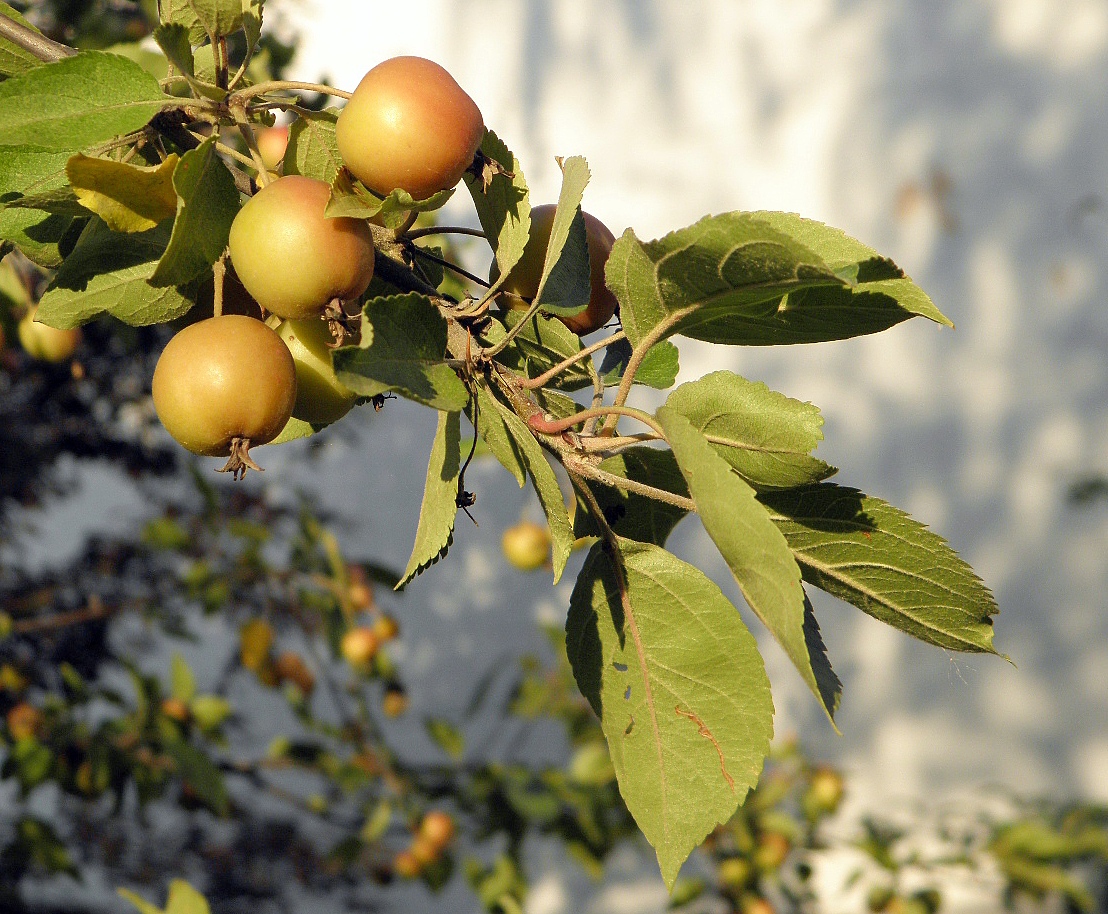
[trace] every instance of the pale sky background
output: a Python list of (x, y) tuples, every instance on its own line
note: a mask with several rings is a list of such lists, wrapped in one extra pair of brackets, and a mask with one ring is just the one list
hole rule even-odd
[[(679, 342), (683, 381), (725, 367), (822, 407), (827, 438), (818, 455), (841, 469), (837, 479), (902, 507), (952, 542), (997, 595), (996, 645), (1016, 664), (924, 646), (829, 598), (815, 600), (831, 660), (846, 686), (835, 735), (783, 654), (742, 606), (764, 650), (774, 693), (778, 735), (799, 734), (814, 755), (843, 764), (854, 780), (854, 808), (927, 797), (935, 805), (985, 785), (1108, 801), (1108, 502), (1077, 510), (1064, 499), (1068, 484), (1088, 472), (1108, 472), (1108, 315), (1104, 302), (1108, 238), (1108, 0), (410, 0), (406, 2), (287, 0), (280, 7), (302, 37), (292, 76), (352, 89), (368, 67), (397, 53), (432, 57), (450, 70), (523, 163), (535, 202), (557, 199), (556, 155), (585, 155), (593, 172), (584, 205), (618, 234), (627, 226), (649, 239), (723, 210), (788, 209), (838, 226), (900, 263), (958, 326), (953, 333), (917, 319), (865, 340), (755, 351)], [(537, 505), (496, 465), (485, 464), (472, 475), (481, 528), (462, 520), (449, 560), (428, 572), (395, 605), (405, 624), (404, 664), (415, 683), (416, 710), (461, 708), (463, 685), (506, 656), (541, 647), (534, 620), (564, 621), (573, 574), (561, 586), (506, 570), (498, 552), (500, 531)], [(341, 534), (347, 550), (402, 567), (408, 555), (433, 427), (431, 411), (391, 406), (379, 415), (361, 411), (367, 432), (352, 443), (334, 435), (321, 464), (306, 466), (295, 446), (267, 452), (264, 484), (282, 488), (335, 474), (321, 498), (349, 520)], [(620, 864), (590, 911), (663, 911), (658, 878), (644, 879), (640, 860)], [(566, 884), (553, 859), (530, 903), (530, 914), (568, 914), (575, 891), (596, 892), (571, 871)], [(684, 522), (672, 541), (679, 553), (700, 564), (742, 605), (729, 575), (695, 521)], [(476, 221), (463, 190), (448, 209), (452, 219)]]

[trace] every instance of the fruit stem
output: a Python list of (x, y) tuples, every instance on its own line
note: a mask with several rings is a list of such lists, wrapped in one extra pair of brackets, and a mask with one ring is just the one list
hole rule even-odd
[(415, 245), (411, 245), (411, 249), (413, 253), (459, 274), (472, 282), (485, 288), (489, 288), (489, 283), (457, 265), (426, 250)]
[(225, 259), (227, 255), (226, 249), (223, 254), (214, 262), (212, 267), (213, 273), (213, 316), (218, 317), (222, 316), (224, 285), (226, 270)]
[[(658, 324), (634, 346), (614, 400), (614, 406), (621, 407), (625, 404), (633, 385), (635, 376), (644, 359), (655, 343), (663, 339), (678, 322), (697, 309), (700, 305), (691, 305), (672, 313)], [(612, 413), (606, 418), (600, 434), (609, 436), (615, 434), (619, 413)]]
[(338, 89), (324, 84), (297, 81), (274, 80), (258, 83), (238, 90), (233, 94), (236, 100), (244, 102), (248, 99), (274, 91), (303, 91), (335, 96), (349, 100), (353, 93)]
[(28, 52), (39, 60), (46, 63), (55, 62), (64, 58), (75, 56), (79, 52), (67, 46), (54, 41), (39, 33), (4, 15), (0, 15), (0, 35)]
[(450, 234), (456, 234), (484, 238), (488, 238), (483, 230), (460, 226), (430, 226), (412, 229), (406, 232), (406, 237), (411, 240), (423, 237)]
[(260, 154), (252, 127), (246, 116), (244, 107), (236, 105), (232, 107), (233, 116), (250, 152), (253, 163), (257, 171), (256, 181), (259, 188), (263, 188), (270, 183), (270, 175)]
[(241, 480), (249, 469), (261, 472), (265, 471), (253, 461), (249, 454), (250, 440), (246, 438), (234, 438), (231, 443), (229, 460), (218, 472), (230, 472), (236, 481)]
[(548, 420), (538, 413), (531, 416), (527, 421), (528, 427), (533, 431), (550, 436), (558, 435), (591, 418), (604, 416), (621, 415), (634, 418), (651, 428), (661, 439), (665, 440), (664, 430), (654, 417), (644, 411), (624, 406), (602, 406), (583, 410), (563, 419)]

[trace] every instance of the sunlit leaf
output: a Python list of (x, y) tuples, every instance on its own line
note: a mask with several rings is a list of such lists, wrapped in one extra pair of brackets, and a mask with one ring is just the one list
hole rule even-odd
[(445, 411), (458, 412), (466, 406), (469, 398), (468, 392), (451, 367), (444, 362), (447, 334), (446, 322), (429, 298), (416, 294), (373, 298), (364, 305), (365, 320), (372, 328), (372, 337), (367, 346), (364, 333), (361, 346), (342, 348), (334, 352), (335, 370), (340, 382), (362, 396), (372, 396), (392, 390), (426, 405)]
[(113, 231), (124, 233), (147, 231), (175, 214), (177, 206), (177, 195), (173, 185), (174, 171), (178, 163), (178, 155), (172, 154), (158, 166), (139, 166), (77, 154), (69, 159), (66, 166), (66, 174), (77, 198), (84, 207), (102, 218)]
[(822, 417), (818, 408), (771, 390), (763, 383), (749, 381), (731, 372), (721, 370), (680, 386), (667, 399), (666, 406), (684, 415), (696, 429), (703, 433), (717, 453), (754, 488), (786, 488), (821, 481), (834, 473), (835, 469), (810, 454), (822, 440)]
[(195, 303), (195, 287), (155, 287), (148, 282), (166, 248), (171, 230), (168, 221), (147, 232), (122, 235), (112, 232), (103, 222), (95, 221), (87, 227), (73, 251), (55, 275), (39, 306), (38, 319), (52, 326), (64, 328), (78, 326), (100, 313), (108, 313), (129, 324), (142, 325), (165, 322), (185, 314)]
[(343, 165), (335, 137), (335, 126), (338, 113), (336, 109), (326, 109), (319, 112), (302, 111), (289, 127), (288, 143), (284, 161), (284, 174), (296, 174), (332, 184)]
[[(805, 630), (807, 601), (801, 585), (800, 571), (784, 537), (775, 526), (764, 506), (756, 500), (754, 490), (738, 476), (685, 416), (666, 405), (657, 413), (705, 528), (729, 567), (746, 601), (781, 645), (817, 699), (823, 700), (823, 693), (814, 671)], [(835, 703), (823, 705), (829, 716), (833, 715)]]
[(141, 128), (158, 112), (177, 103), (162, 92), (157, 80), (136, 63), (118, 55), (97, 51), (83, 51), (77, 55), (47, 64), (0, 83), (0, 135), (5, 143), (13, 145), (26, 144), (48, 149), (74, 152)]
[(759, 499), (769, 508), (772, 519), (784, 535), (807, 582), (920, 639), (951, 650), (994, 653), (992, 616), (998, 611), (993, 595), (967, 564), (938, 536), (897, 508), (850, 488), (825, 483), (776, 493), (763, 493)]
[(401, 589), (416, 576), (445, 555), (453, 540), (454, 525), (457, 513), (458, 481), (461, 462), (460, 441), (460, 413), (439, 411), (435, 441), (431, 450), (419, 520), (413, 549), (403, 576), (395, 589)]
[(493, 131), (487, 130), (480, 148), (481, 154), (500, 165), (500, 170), (486, 187), (481, 176), (466, 172), (463, 177), (473, 199), (480, 223), (495, 253), (495, 261), (502, 275), (507, 274), (518, 262), (527, 243), (530, 224), (530, 206), (528, 190), (519, 161)]
[(185, 153), (173, 174), (176, 214), (170, 241), (150, 280), (154, 286), (177, 286), (209, 274), (211, 267), (222, 255), (226, 248), (231, 225), (239, 210), (239, 195), (232, 176), (215, 149), (216, 137), (209, 137), (196, 148)]
[(764, 666), (755, 641), (736, 610), (717, 587), (699, 571), (657, 546), (622, 540), (614, 557), (601, 542), (593, 547), (574, 589), (566, 629), (568, 654), (579, 687), (601, 719), (624, 801), (646, 838), (655, 847), (665, 884), (672, 887), (683, 862), (715, 826), (729, 819), (759, 776), (771, 737), (773, 708)]

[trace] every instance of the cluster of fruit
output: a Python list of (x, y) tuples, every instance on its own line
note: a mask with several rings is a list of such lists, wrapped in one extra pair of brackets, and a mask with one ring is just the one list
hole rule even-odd
[[(171, 436), (194, 454), (230, 457), (224, 469), (238, 476), (254, 465), (248, 447), (274, 441), (293, 417), (315, 425), (331, 423), (351, 409), (358, 397), (338, 380), (331, 357), (333, 320), (344, 318), (343, 303), (356, 301), (367, 289), (374, 275), (375, 249), (368, 220), (325, 214), (332, 192), (327, 182), (294, 174), (278, 175), (285, 134), (266, 138), (260, 150), (259, 190), (242, 206), (230, 229), (228, 253), (237, 280), (269, 319), (266, 323), (247, 315), (221, 313), (183, 329), (167, 344), (155, 371), (152, 390), (156, 412)], [(418, 57), (397, 57), (369, 70), (336, 120), (336, 144), (348, 172), (375, 194), (386, 195), (400, 189), (419, 201), (455, 186), (474, 164), (485, 130), (481, 111), (447, 71), (435, 63)], [(527, 307), (538, 291), (556, 208), (550, 204), (531, 209), (531, 229), (524, 255), (503, 284), (503, 307)], [(592, 297), (586, 310), (561, 320), (580, 335), (602, 327), (615, 313), (617, 301), (604, 284), (604, 267), (615, 236), (594, 217), (584, 214), (590, 260)]]
[(448, 813), (432, 810), (423, 817), (408, 848), (398, 852), (393, 859), (392, 870), (398, 876), (408, 879), (417, 878), (424, 870), (438, 862), (453, 839), (455, 832), (455, 825), (453, 819)]

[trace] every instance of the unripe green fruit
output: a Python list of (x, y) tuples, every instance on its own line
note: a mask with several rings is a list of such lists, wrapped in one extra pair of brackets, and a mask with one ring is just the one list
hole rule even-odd
[[(586, 309), (576, 315), (559, 318), (568, 328), (579, 335), (590, 333), (605, 325), (615, 313), (619, 302), (605, 284), (604, 269), (615, 239), (611, 231), (599, 220), (587, 213), (582, 212), (586, 230), (590, 267), (590, 300)], [(509, 294), (509, 305), (514, 308), (525, 307), (537, 295), (556, 210), (556, 205), (544, 204), (532, 208), (530, 215), (531, 221), (528, 240), (521, 259), (512, 269), (502, 288)], [(494, 262), (492, 274), (497, 274)]]
[(503, 553), (510, 564), (522, 571), (533, 571), (543, 567), (549, 559), (551, 543), (551, 538), (547, 527), (528, 521), (523, 521), (505, 530), (501, 543)]
[(717, 874), (721, 887), (732, 890), (740, 890), (746, 885), (752, 876), (753, 870), (749, 861), (743, 857), (730, 857), (720, 861), (717, 867)]
[(252, 446), (269, 442), (281, 432), (291, 415), (296, 393), (296, 376), (292, 356), (278, 335), (259, 320), (239, 315), (224, 315), (189, 325), (171, 339), (159, 359), (153, 376), (152, 391), (156, 413), (170, 435), (189, 451), (204, 456), (230, 456), (236, 438)]
[(438, 64), (420, 57), (396, 57), (378, 64), (365, 75), (337, 119), (336, 138), (339, 151), (350, 172), (374, 192), (384, 197), (398, 187), (419, 201), (456, 185), (472, 162), (485, 133), (481, 111), (447, 71)]
[(81, 341), (82, 335), (80, 328), (58, 329), (39, 322), (34, 319), (38, 309), (32, 309), (20, 321), (17, 329), (20, 343), (23, 349), (34, 359), (51, 363), (59, 363), (71, 358)]
[(328, 219), (324, 214), (331, 193), (328, 183), (295, 174), (278, 178), (257, 192), (239, 211), (229, 233), (229, 252), (236, 272), (244, 287), (266, 310), (282, 318), (299, 319), (318, 316), (332, 299), (356, 299), (368, 286), (373, 274), (374, 251), (370, 230), (365, 220), (341, 217)]
[(802, 806), (811, 819), (835, 812), (841, 803), (844, 792), (844, 784), (842, 776), (835, 770), (828, 768), (821, 768), (813, 772), (809, 786), (802, 800)]
[(757, 869), (763, 872), (771, 872), (777, 870), (784, 862), (791, 848), (791, 842), (786, 836), (776, 832), (766, 832), (759, 840), (753, 855), (753, 862)]
[(592, 786), (601, 786), (615, 779), (615, 770), (606, 744), (592, 742), (581, 746), (574, 752), (568, 767), (569, 779), (575, 783)]
[(317, 318), (282, 322), (277, 331), (288, 347), (295, 364), (297, 384), (297, 396), (292, 416), (314, 425), (331, 423), (345, 415), (355, 404), (357, 395), (340, 383), (336, 376), (329, 344), (333, 338), (326, 322)]

